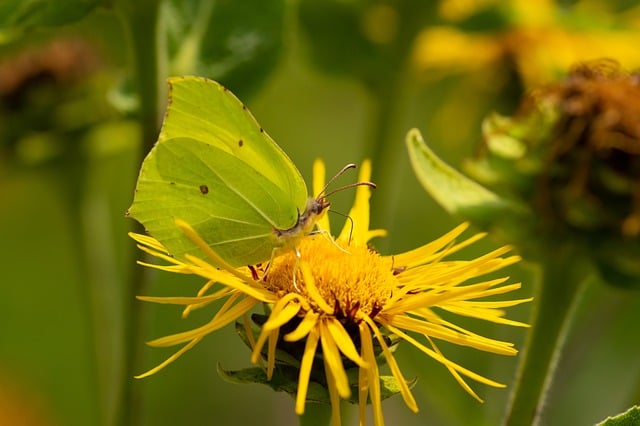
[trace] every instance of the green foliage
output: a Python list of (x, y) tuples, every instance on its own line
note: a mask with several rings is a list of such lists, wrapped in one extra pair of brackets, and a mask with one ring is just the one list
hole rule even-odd
[[(298, 369), (282, 366), (276, 367), (271, 378), (267, 378), (266, 372), (264, 368), (258, 367), (247, 368), (239, 370), (225, 370), (218, 363), (218, 374), (224, 379), (232, 383), (239, 384), (263, 384), (269, 386), (275, 391), (284, 392), (295, 398), (298, 386)], [(330, 399), (326, 384), (320, 383), (310, 380), (307, 394), (306, 402), (317, 403), (330, 404)], [(381, 386), (380, 385), (381, 399), (382, 401), (400, 393), (400, 389), (394, 376), (380, 376)], [(351, 384), (351, 397), (347, 400), (353, 404), (358, 404), (358, 388), (357, 384)], [(415, 379), (408, 382), (409, 388), (413, 388), (416, 383)]]
[(410, 0), (391, 2), (375, 0), (333, 0), (327, 1), (301, 0), (299, 7), (299, 18), (303, 29), (307, 35), (311, 58), (319, 68), (332, 73), (348, 75), (359, 79), (371, 88), (380, 89), (391, 82), (402, 67), (417, 32), (433, 19), (435, 2), (418, 2)]
[(285, 12), (285, 0), (260, 1), (252, 0), (239, 2), (231, 0), (212, 1), (202, 0), (171, 0), (163, 3), (161, 14), (166, 32), (166, 44), (170, 75), (197, 75), (211, 78), (221, 82), (243, 98), (258, 88), (277, 65), (283, 46), (283, 36)]
[[(149, 55), (149, 48), (165, 77), (179, 75), (197, 75), (219, 81), (244, 99), (259, 89), (278, 64), (284, 46), (285, 12), (284, 0), (263, 1), (257, 0), (238, 2), (230, 0), (211, 1), (203, 0), (169, 0), (165, 1), (147, 0), (153, 2), (153, 7), (158, 7), (157, 29), (147, 30), (156, 32), (157, 47), (143, 41), (139, 49), (145, 55)], [(118, 88), (117, 105), (123, 112), (135, 112), (139, 107), (140, 99), (130, 75), (121, 81)], [(130, 24), (134, 38), (140, 24), (148, 16), (136, 17), (148, 8), (135, 8), (125, 0), (120, 5), (120, 14), (132, 17)], [(145, 68), (148, 64), (142, 63), (138, 67)], [(162, 87), (157, 92), (164, 93)], [(247, 14), (248, 9), (253, 13)]]
[(23, 32), (37, 29), (41, 27), (60, 26), (78, 21), (99, 5), (103, 4), (105, 0), (4, 0), (0, 5), (0, 44), (14, 40), (20, 36)]
[(597, 425), (599, 426), (635, 426), (640, 425), (640, 407), (634, 406), (625, 412), (616, 416), (610, 417)]
[(457, 215), (482, 227), (493, 225), (498, 221), (503, 222), (504, 215), (522, 214), (523, 210), (516, 207), (457, 171), (439, 158), (425, 143), (418, 129), (411, 129), (407, 135), (406, 141), (412, 166), (417, 178), (428, 193), (449, 213)]

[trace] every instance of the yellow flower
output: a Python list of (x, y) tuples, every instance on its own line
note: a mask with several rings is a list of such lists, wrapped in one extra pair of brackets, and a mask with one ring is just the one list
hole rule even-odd
[[(477, 300), (519, 289), (521, 284), (506, 284), (507, 278), (481, 281), (475, 279), (520, 260), (517, 256), (507, 255), (509, 248), (505, 247), (469, 261), (450, 261), (445, 258), (483, 237), (481, 233), (456, 244), (455, 240), (469, 225), (463, 224), (438, 239), (412, 251), (392, 256), (382, 256), (368, 245), (372, 238), (385, 235), (384, 230), (369, 230), (369, 187), (359, 186), (348, 220), (339, 236), (331, 239), (329, 218), (325, 215), (318, 224), (319, 231), (305, 237), (295, 251), (274, 258), (268, 267), (264, 265), (232, 269), (213, 252), (188, 224), (177, 220), (177, 224), (211, 259), (200, 259), (188, 256), (185, 262), (170, 257), (159, 242), (148, 236), (131, 234), (142, 250), (168, 262), (168, 266), (146, 265), (172, 272), (198, 275), (208, 280), (196, 297), (139, 297), (145, 301), (186, 305), (185, 314), (222, 298), (225, 302), (208, 323), (198, 328), (151, 341), (150, 346), (186, 345), (160, 365), (138, 377), (151, 375), (168, 365), (210, 333), (240, 318), (261, 302), (270, 305), (270, 313), (257, 338), (248, 332), (253, 348), (251, 359), (256, 364), (265, 356), (267, 377), (272, 377), (276, 364), (276, 348), (298, 343), (300, 350), (295, 412), (303, 415), (309, 385), (319, 370), (324, 373), (332, 409), (332, 424), (340, 425), (339, 399), (350, 399), (352, 388), (357, 389), (361, 424), (365, 424), (365, 409), (368, 402), (372, 404), (375, 425), (383, 425), (381, 405), (382, 391), (378, 367), (386, 361), (407, 406), (416, 413), (419, 409), (389, 345), (393, 341), (404, 340), (444, 365), (467, 392), (480, 400), (464, 379), (468, 378), (492, 386), (505, 386), (470, 371), (446, 358), (434, 341), (440, 340), (504, 355), (515, 355), (517, 351), (512, 344), (477, 335), (440, 317), (439, 311), (515, 326), (527, 325), (504, 318), (503, 308), (526, 302), (531, 299), (492, 301)], [(314, 193), (319, 192), (324, 185), (324, 165), (319, 160), (314, 166)], [(365, 161), (361, 169), (359, 181), (367, 181), (370, 176), (370, 163)], [(350, 384), (347, 371), (358, 368), (357, 384)]]
[(417, 70), (426, 71), (425, 75), (433, 75), (435, 70), (462, 71), (471, 72), (478, 76), (480, 85), (486, 92), (487, 76), (507, 76), (509, 67), (514, 66), (526, 89), (546, 84), (566, 72), (573, 64), (605, 57), (617, 59), (626, 67), (634, 69), (640, 66), (640, 55), (637, 48), (640, 8), (629, 8), (625, 13), (615, 13), (607, 9), (608, 4), (601, 2), (584, 2), (571, 8), (550, 0), (537, 1), (511, 0), (503, 2), (492, 0), (446, 0), (440, 4), (440, 16), (451, 21), (458, 21), (487, 10), (500, 14), (506, 22), (496, 21), (496, 26), (503, 25), (486, 31), (467, 31), (454, 25), (447, 25), (425, 28), (416, 38), (413, 49), (412, 63)]

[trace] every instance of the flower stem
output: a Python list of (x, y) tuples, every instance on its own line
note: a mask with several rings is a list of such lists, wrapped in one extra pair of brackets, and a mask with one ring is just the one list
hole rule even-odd
[(305, 406), (305, 411), (303, 415), (299, 416), (299, 426), (326, 426), (330, 424), (331, 418), (331, 406), (327, 404), (317, 403), (307, 403)]
[(548, 250), (547, 254), (538, 257), (542, 275), (536, 291), (532, 316), (532, 327), (523, 351), (506, 415), (503, 425), (539, 425), (545, 401), (553, 380), (558, 361), (563, 350), (572, 321), (586, 284), (591, 275), (591, 269), (576, 250), (569, 246), (559, 247), (555, 243), (553, 250), (549, 250), (549, 245), (544, 245)]
[[(133, 81), (139, 101), (138, 118), (142, 135), (142, 144), (138, 155), (140, 160), (143, 154), (149, 151), (155, 142), (160, 123), (161, 109), (159, 103), (161, 87), (160, 82), (160, 64), (158, 42), (158, 27), (159, 3), (155, 0), (121, 0), (114, 2), (128, 37)], [(130, 263), (132, 268), (129, 275), (130, 282), (125, 292), (126, 302), (123, 310), (124, 322), (124, 359), (122, 369), (122, 380), (121, 401), (116, 419), (122, 425), (138, 425), (143, 423), (143, 414), (142, 399), (133, 377), (138, 369), (140, 355), (138, 350), (140, 346), (143, 321), (143, 310), (136, 303), (135, 295), (143, 294), (149, 279), (149, 273), (143, 268), (136, 264), (138, 253), (132, 250), (133, 258)], [(143, 231), (139, 224), (134, 224), (134, 233)]]
[(373, 163), (376, 174), (375, 179), (386, 183), (376, 188), (376, 197), (371, 201), (374, 206), (371, 211), (375, 217), (371, 219), (375, 223), (390, 223), (390, 207), (393, 203), (389, 202), (393, 197), (397, 172), (397, 162), (404, 147), (404, 143), (393, 143), (394, 139), (401, 141), (401, 132), (398, 132), (398, 137), (393, 137), (395, 118), (398, 113), (402, 103), (399, 99), (403, 80), (398, 75), (387, 84), (377, 88), (373, 93), (375, 109), (371, 122), (371, 135), (367, 138), (370, 142), (366, 150)]

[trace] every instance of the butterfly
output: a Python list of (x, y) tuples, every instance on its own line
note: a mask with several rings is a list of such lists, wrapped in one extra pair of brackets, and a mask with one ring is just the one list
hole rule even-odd
[[(221, 84), (203, 77), (188, 76), (169, 78), (169, 101), (158, 140), (143, 162), (138, 178), (133, 202), (126, 214), (142, 224), (150, 235), (162, 243), (172, 256), (182, 260), (187, 254), (202, 258), (206, 255), (176, 224), (177, 219), (188, 223), (218, 256), (233, 267), (262, 263), (287, 250), (295, 248), (300, 239), (312, 231), (316, 223), (329, 207), (325, 188), (317, 197), (310, 197), (301, 174), (287, 155), (266, 133), (243, 103)], [(361, 185), (376, 186), (369, 182), (360, 182), (337, 189)], [(355, 166), (351, 164), (341, 170), (336, 176)]]

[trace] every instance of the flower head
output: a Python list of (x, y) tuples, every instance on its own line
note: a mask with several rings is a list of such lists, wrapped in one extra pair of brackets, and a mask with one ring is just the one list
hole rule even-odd
[[(503, 324), (527, 326), (505, 318), (503, 309), (531, 299), (491, 301), (478, 300), (485, 297), (502, 294), (519, 288), (520, 284), (506, 284), (507, 279), (478, 280), (477, 278), (516, 262), (519, 257), (507, 255), (509, 248), (502, 248), (470, 261), (450, 261), (445, 258), (483, 237), (476, 235), (456, 244), (455, 239), (468, 227), (464, 223), (438, 239), (412, 251), (392, 256), (383, 256), (369, 246), (371, 238), (384, 235), (384, 230), (369, 230), (369, 187), (362, 186), (357, 189), (355, 202), (344, 229), (335, 239), (331, 237), (329, 219), (325, 215), (318, 224), (319, 231), (303, 239), (296, 249), (272, 259), (271, 264), (235, 269), (228, 267), (185, 222), (177, 222), (183, 231), (209, 255), (211, 259), (199, 259), (188, 256), (185, 262), (169, 257), (159, 243), (150, 237), (132, 234), (143, 250), (169, 262), (169, 266), (151, 266), (173, 272), (199, 275), (208, 280), (196, 297), (140, 298), (152, 302), (182, 304), (189, 310), (203, 307), (215, 300), (227, 300), (210, 322), (199, 328), (152, 341), (151, 346), (186, 345), (165, 362), (141, 376), (153, 374), (176, 359), (210, 333), (240, 318), (245, 318), (246, 337), (253, 349), (251, 360), (255, 363), (266, 361), (266, 378), (270, 379), (281, 370), (295, 373), (295, 409), (297, 414), (303, 414), (310, 386), (318, 384), (327, 389), (332, 408), (332, 424), (340, 424), (339, 403), (341, 398), (358, 401), (363, 424), (367, 402), (372, 404), (375, 425), (383, 424), (381, 400), (392, 393), (400, 393), (409, 408), (417, 412), (417, 404), (393, 354), (393, 346), (404, 340), (444, 365), (467, 392), (481, 400), (466, 382), (468, 378), (497, 388), (503, 385), (468, 370), (445, 357), (436, 344), (437, 339), (503, 355), (515, 355), (517, 351), (512, 344), (477, 335), (443, 318), (441, 311)], [(261, 327), (257, 337), (252, 332), (245, 315), (260, 302), (269, 305), (268, 315), (253, 317)], [(314, 188), (317, 193), (324, 184), (324, 165), (317, 161), (314, 171)], [(381, 381), (378, 368), (386, 363), (393, 376)], [(364, 162), (359, 180), (366, 181), (370, 174), (370, 164)]]
[(479, 180), (527, 206), (537, 217), (534, 233), (556, 240), (571, 241), (593, 257), (601, 275), (611, 283), (636, 285), (640, 270), (637, 265), (640, 251), (640, 126), (636, 118), (640, 110), (640, 74), (626, 72), (614, 60), (598, 60), (574, 66), (565, 79), (536, 89), (524, 96), (517, 112), (511, 117), (492, 115), (483, 124), (486, 149), (479, 158), (469, 164), (469, 171)]

